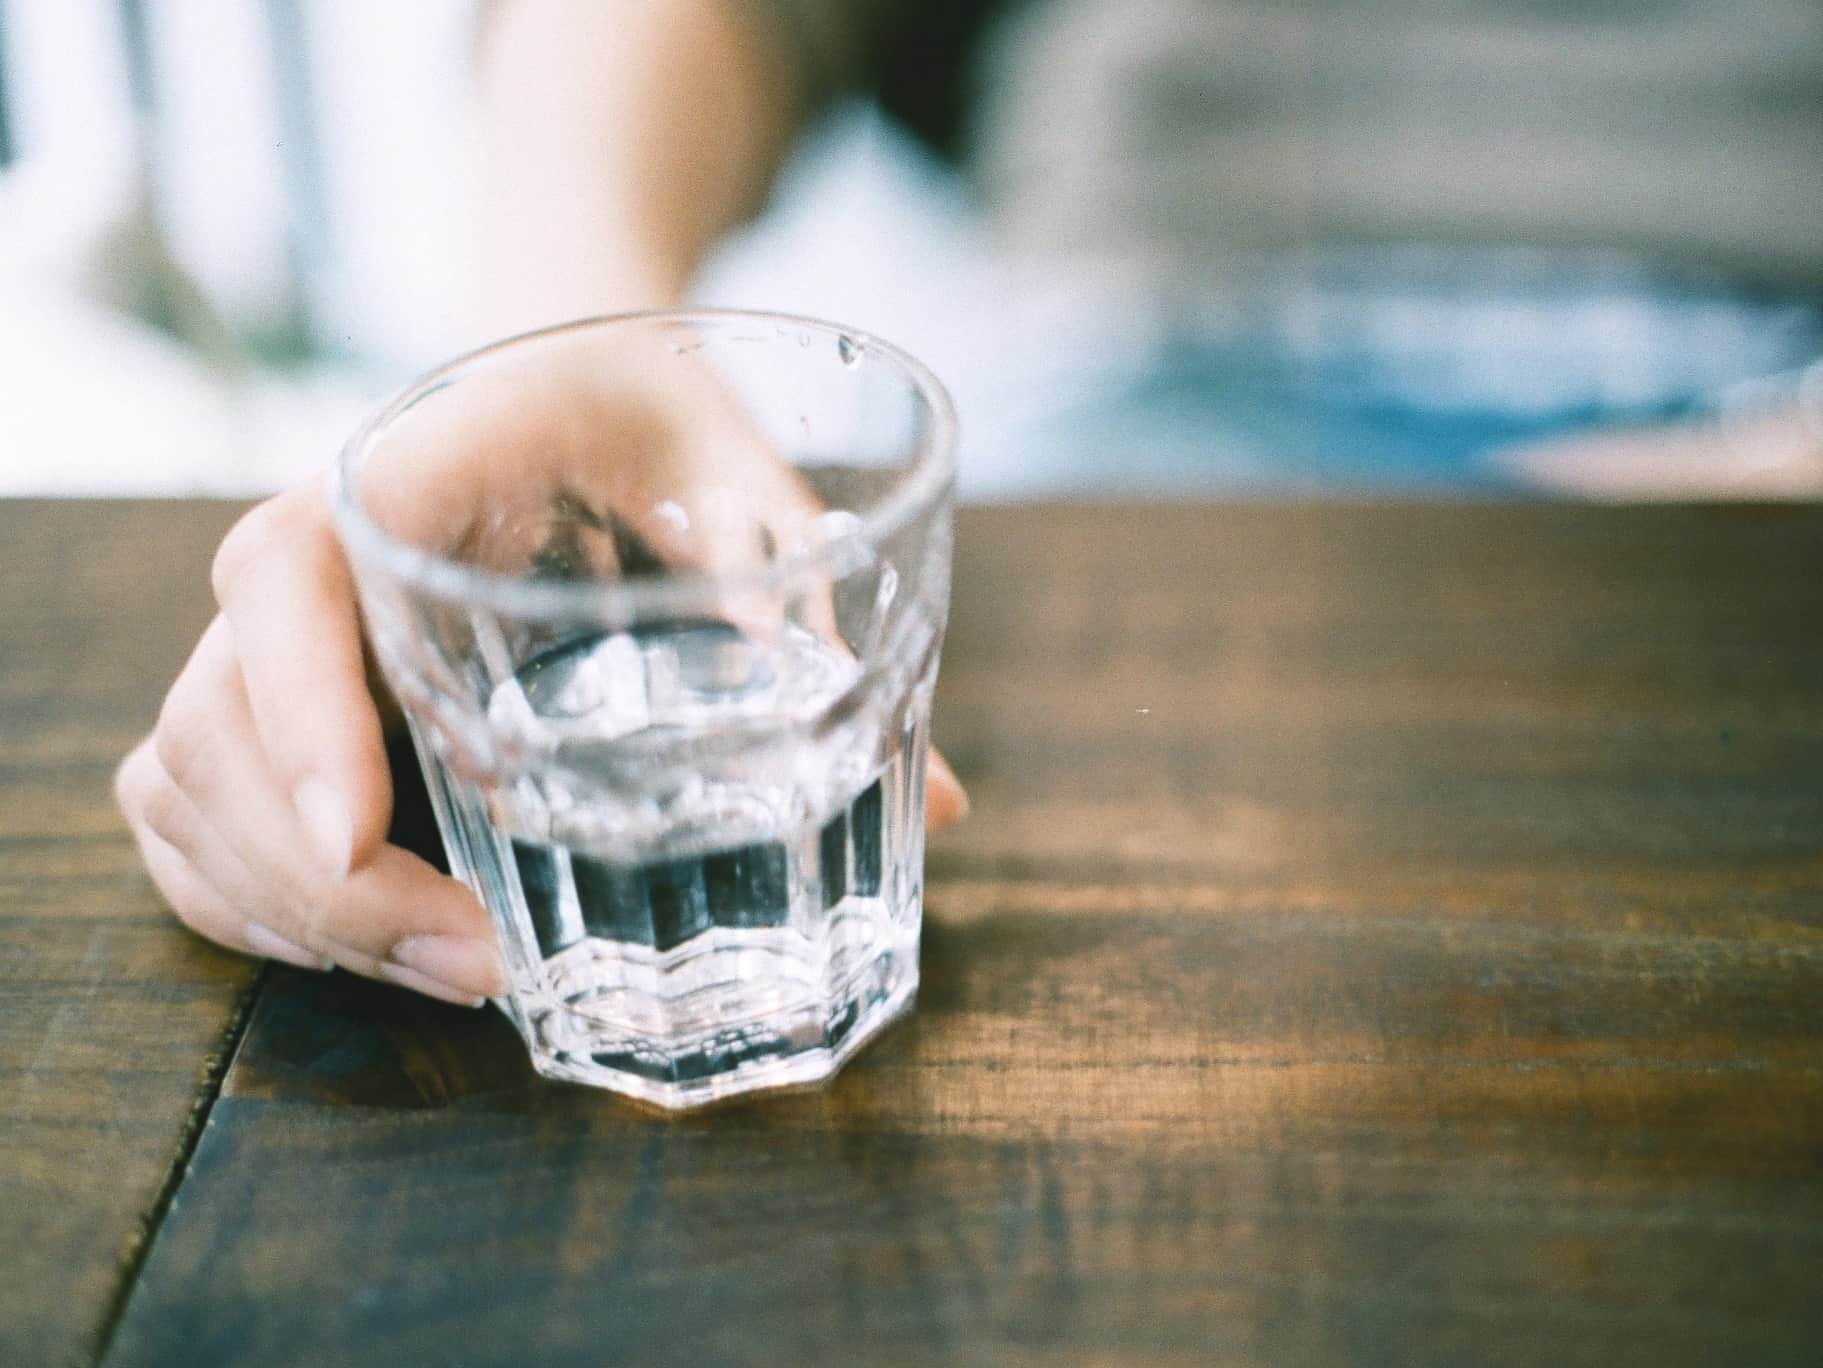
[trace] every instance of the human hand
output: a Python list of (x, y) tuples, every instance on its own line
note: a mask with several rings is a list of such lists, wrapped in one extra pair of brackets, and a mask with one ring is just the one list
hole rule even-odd
[[(332, 526), (327, 481), (319, 477), (257, 507), (230, 532), (216, 558), (212, 579), (220, 609), (170, 692), (155, 728), (119, 768), (115, 791), (155, 883), (187, 926), (229, 948), (315, 968), (341, 967), (466, 1005), (503, 991), (501, 971), (487, 916), (468, 888), (385, 839), (394, 801), (383, 736), (397, 714), (371, 672), (350, 570)], [(451, 442), (466, 460), (443, 461), (441, 479), (418, 483), (419, 497), (380, 510), (391, 531), (491, 568), (521, 571), (555, 556), (558, 571), (625, 572), (635, 543), (660, 561), (721, 568), (721, 558), (749, 554), (744, 541), (728, 536), (728, 508), (761, 509), (764, 527), (788, 544), (820, 511), (790, 471), (738, 431), (710, 388), (577, 380), (556, 367), (542, 392), (503, 388), (463, 410), (460, 429), (428, 424), (415, 435), (426, 455)], [(967, 801), (947, 766), (932, 753), (925, 812), (933, 829), (959, 818)], [(626, 460), (577, 462), (574, 434), (606, 428), (631, 435)], [(505, 514), (481, 524), (471, 514), (480, 505)], [(724, 491), (719, 502), (692, 498), (702, 487)]]

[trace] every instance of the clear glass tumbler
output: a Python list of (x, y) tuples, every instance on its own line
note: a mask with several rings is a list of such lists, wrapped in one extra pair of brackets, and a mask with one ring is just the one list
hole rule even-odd
[(544, 1074), (614, 1089), (664, 1107), (687, 1107), (762, 1088), (822, 1080), (912, 1002), (918, 979), (927, 722), (948, 606), (955, 426), (950, 400), (925, 367), (891, 345), (833, 325), (785, 316), (700, 311), (599, 318), (511, 339), (457, 360), (416, 381), (353, 436), (339, 464), (335, 505), (377, 664), (403, 709), (429, 784), (451, 865), (489, 907), (511, 984), (502, 1003)]

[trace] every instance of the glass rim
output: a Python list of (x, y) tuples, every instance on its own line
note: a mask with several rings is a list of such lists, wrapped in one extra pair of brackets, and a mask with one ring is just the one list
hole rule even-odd
[[(919, 513), (934, 504), (954, 482), (958, 423), (953, 400), (938, 377), (911, 353), (867, 331), (808, 316), (775, 311), (721, 308), (685, 308), (632, 311), (588, 316), (511, 335), (470, 350), (417, 375), (371, 412), (345, 441), (333, 465), (331, 507), (337, 533), (351, 562), (375, 565), (393, 579), (436, 598), (517, 617), (635, 620), (642, 614), (706, 609), (726, 596), (751, 592), (777, 594), (826, 567), (832, 579), (847, 573), (842, 561), (864, 547), (871, 553)], [(567, 334), (663, 325), (740, 324), (801, 327), (881, 356), (901, 373), (929, 410), (931, 428), (910, 464), (883, 494), (851, 512), (855, 522), (848, 531), (754, 569), (720, 576), (689, 569), (633, 579), (576, 581), (536, 580), (470, 566), (395, 537), (370, 516), (355, 492), (355, 473), (381, 441), (390, 425), (416, 404), (460, 378), (463, 371), (500, 354)]]

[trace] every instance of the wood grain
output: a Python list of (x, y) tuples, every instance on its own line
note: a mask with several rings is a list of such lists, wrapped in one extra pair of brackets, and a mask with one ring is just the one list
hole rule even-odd
[(974, 511), (963, 518), (938, 732), (976, 800), (966, 827), (932, 844), (921, 1008), (825, 1090), (668, 1122), (531, 1076), (505, 1023), (343, 979), (274, 972), (122, 1323), (110, 1363), (1301, 1363), (1814, 1364), (1823, 1350), (1823, 1049), (1823, 509), (1608, 510), (1521, 506), (1291, 507)]
[(0, 1362), (21, 1365), (66, 1363), (91, 1352), (126, 1264), (185, 1141), (186, 1126), (254, 967), (203, 945), (171, 920), (142, 874), (109, 794), (113, 767), (155, 717), (157, 704), (209, 612), (208, 557), (235, 510), (225, 505), (0, 502), (0, 543), (8, 551), (0, 585), (0, 1013), (0, 1333)]

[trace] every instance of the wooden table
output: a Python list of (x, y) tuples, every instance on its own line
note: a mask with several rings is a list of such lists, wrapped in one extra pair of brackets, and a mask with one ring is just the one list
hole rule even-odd
[(348, 978), (257, 967), (192, 939), (164, 916), (111, 810), (107, 782), (207, 615), (205, 564), (234, 510), (215, 504), (0, 505), (0, 984), (0, 1361), (7, 1364), (852, 1363), (1085, 1364), (1356, 1363), (1810, 1364), (1823, 1354), (1823, 508), (1601, 509), (1537, 506), (1086, 508), (970, 512), (963, 517), (938, 732), (975, 797), (975, 815), (931, 847), (922, 1006), (824, 1090), (672, 1122), (530, 1075), (507, 1024)]

